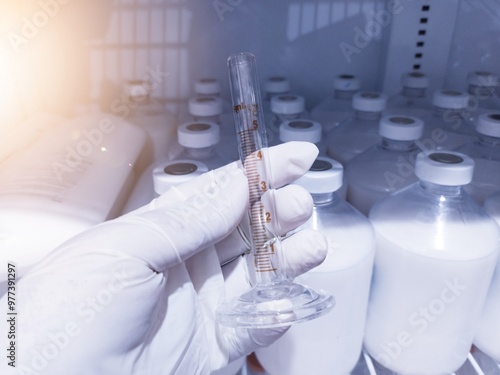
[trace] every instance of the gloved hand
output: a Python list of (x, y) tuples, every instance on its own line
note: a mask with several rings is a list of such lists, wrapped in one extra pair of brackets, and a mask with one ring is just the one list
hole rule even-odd
[[(9, 370), (1, 374), (105, 375), (205, 374), (278, 339), (287, 329), (237, 329), (219, 326), (215, 321), (215, 309), (220, 299), (226, 296), (239, 294), (250, 287), (244, 256), (221, 269), (215, 247), (227, 254), (230, 243), (238, 254), (244, 249), (242, 240), (238, 245), (234, 240), (235, 229), (245, 215), (248, 199), (247, 181), (239, 163), (235, 162), (172, 189), (146, 206), (119, 218), (99, 225), (73, 238), (54, 251), (17, 283), (16, 350), (16, 369), (5, 365), (5, 355), (1, 365)], [(292, 142), (269, 149), (272, 174), (269, 181), (278, 189), (274, 195), (279, 216), (275, 225), (283, 235), (305, 222), (312, 212), (312, 200), (308, 193), (300, 187), (288, 184), (307, 171), (317, 155), (317, 148), (310, 143)], [(327, 251), (326, 239), (317, 232), (308, 230), (295, 233), (282, 243), (284, 269), (292, 278), (322, 263)], [(8, 333), (8, 323), (5, 315), (0, 321), (0, 333)], [(7, 304), (7, 295), (0, 302), (3, 312)]]

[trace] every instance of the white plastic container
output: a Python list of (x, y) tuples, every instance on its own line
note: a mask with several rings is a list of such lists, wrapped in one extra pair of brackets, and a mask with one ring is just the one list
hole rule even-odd
[(496, 75), (490, 72), (480, 71), (475, 71), (468, 74), (467, 79), (467, 91), (470, 96), (472, 106), (480, 113), (484, 112), (484, 110), (500, 111), (500, 101), (495, 92), (498, 87), (500, 82), (500, 78)]
[[(17, 263), (18, 277), (22, 276), (26, 271), (64, 241), (92, 226), (116, 216), (120, 210), (128, 193), (127, 189), (135, 177), (133, 173), (134, 166), (146, 143), (147, 136), (142, 130), (114, 116), (107, 114), (80, 117), (55, 127), (48, 131), (29, 149), (3, 165), (0, 175), (0, 239), (1, 245), (0, 260), (4, 265), (9, 261)], [(6, 267), (0, 271), (0, 281), (6, 278)]]
[(375, 202), (413, 183), (418, 180), (414, 173), (414, 164), (416, 155), (420, 152), (415, 141), (421, 137), (424, 125), (422, 121), (416, 117), (391, 115), (382, 117), (379, 127), (379, 133), (382, 138), (380, 142), (350, 160), (346, 166), (347, 201), (367, 216), (370, 209)]
[(487, 197), (500, 190), (500, 112), (495, 113), (484, 113), (479, 116), (476, 121), (476, 137), (457, 149), (457, 151), (464, 153), (473, 158), (475, 162), (475, 167), (472, 182), (463, 188), (475, 199), (482, 204)]
[(255, 353), (268, 374), (275, 375), (331, 374), (346, 375), (353, 370), (361, 353), (366, 314), (375, 249), (374, 233), (369, 221), (356, 210), (336, 194), (342, 183), (342, 166), (332, 159), (319, 157), (308, 172), (295, 183), (304, 187), (311, 193), (314, 201), (314, 208), (312, 216), (301, 228), (311, 228), (322, 232), (327, 238), (329, 249), (327, 257), (322, 264), (297, 278), (300, 282), (315, 288), (324, 290), (332, 294), (337, 302), (334, 309), (328, 314), (318, 319), (292, 326), (286, 334), (269, 347), (260, 349)]
[(497, 224), (461, 187), (472, 180), (474, 161), (462, 153), (450, 152), (434, 152), (429, 154), (420, 153), (417, 157), (415, 172), (420, 181), (393, 195), (376, 203), (371, 209), (369, 217), (375, 230), (377, 246), (373, 279), (365, 333), (365, 349), (381, 365), (398, 373), (412, 375), (451, 374), (466, 361), (479, 320), (498, 256), (500, 229)]
[[(222, 153), (232, 160), (236, 160), (238, 157), (238, 153), (236, 131), (234, 124), (234, 116), (232, 112), (224, 112), (224, 102), (220, 97), (214, 96), (199, 96), (189, 99), (189, 113), (183, 117), (181, 123), (196, 121), (199, 122), (212, 122), (218, 124), (220, 131), (220, 147), (218, 147), (218, 152)], [(171, 159), (176, 158), (178, 154), (174, 155), (171, 155)]]
[(453, 90), (439, 90), (434, 92), (432, 101), (433, 105), (432, 114), (426, 118), (424, 132), (421, 141), (422, 148), (428, 150), (453, 150), (457, 148), (470, 140), (474, 137), (474, 127), (471, 121), (475, 109), (469, 106), (470, 96), (464, 92)]
[(35, 114), (26, 120), (13, 127), (8, 128), (8, 131), (3, 134), (0, 141), (0, 164), (12, 157), (18, 153), (26, 152), (31, 145), (45, 133), (54, 127), (64, 122), (64, 118), (53, 114), (40, 112)]
[(343, 121), (353, 114), (352, 99), (353, 95), (360, 90), (361, 82), (359, 78), (350, 74), (343, 74), (335, 77), (333, 84), (334, 90), (333, 94), (328, 97), (314, 107), (311, 111), (311, 117), (323, 125), (323, 132), (326, 134)]
[(280, 143), (279, 136), (280, 127), (283, 122), (288, 121), (307, 118), (305, 104), (305, 100), (303, 96), (288, 94), (276, 95), (271, 98), (271, 104), (272, 118), (266, 118), (267, 141), (269, 146), (275, 145)]
[[(474, 343), (479, 349), (488, 355), (500, 364), (500, 278), (500, 256), (499, 258), (486, 300), (475, 336)], [(500, 191), (488, 198), (483, 205), (488, 214), (493, 217), (500, 227)]]
[(163, 159), (168, 156), (175, 138), (177, 123), (175, 115), (171, 113), (160, 103), (154, 100), (151, 96), (152, 89), (151, 85), (148, 81), (138, 80), (131, 80), (124, 83), (124, 90), (126, 97), (126, 102), (116, 102), (112, 107), (113, 113), (136, 125), (145, 131), (148, 136), (146, 145), (137, 166), (140, 173), (146, 169), (148, 165)]
[(354, 110), (354, 114), (330, 131), (327, 137), (327, 154), (344, 165), (355, 156), (366, 150), (378, 142), (381, 139), (378, 133), (379, 123), (382, 113), (386, 107), (387, 98), (383, 93), (362, 91), (355, 94), (352, 100), (352, 106)]
[(388, 100), (386, 114), (397, 114), (405, 116), (412, 116), (424, 119), (429, 115), (432, 110), (431, 100), (428, 96), (427, 89), (429, 85), (429, 79), (424, 73), (415, 71), (403, 74), (401, 78), (402, 91)]
[(315, 121), (304, 119), (297, 120), (289, 120), (284, 122), (280, 125), (279, 134), (280, 141), (283, 143), (293, 141), (303, 141), (313, 143), (317, 146), (320, 151), (320, 154), (324, 155), (326, 151), (326, 141), (322, 139), (322, 125)]
[(282, 95), (290, 93), (291, 87), (290, 82), (287, 77), (281, 76), (272, 76), (268, 77), (264, 83), (264, 96), (262, 106), (263, 104), (263, 111), (266, 117), (271, 114), (271, 97), (278, 95)]

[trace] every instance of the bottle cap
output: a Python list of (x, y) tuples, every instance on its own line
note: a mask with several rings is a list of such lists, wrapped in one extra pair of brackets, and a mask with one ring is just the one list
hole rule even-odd
[(437, 107), (447, 109), (461, 109), (467, 107), (470, 98), (468, 94), (462, 91), (452, 90), (438, 90), (434, 92), (433, 97), (432, 104)]
[(150, 82), (146, 80), (129, 80), (125, 82), (124, 87), (125, 95), (131, 98), (137, 98), (146, 97), (150, 95), (152, 88)]
[(446, 151), (440, 152), (433, 152), (429, 154), (422, 152), (417, 155), (415, 166), (415, 173), (418, 178), (424, 181), (447, 186), (458, 186), (465, 185), (471, 182), (474, 168), (474, 160), (462, 153)]
[(285, 77), (281, 76), (272, 76), (267, 79), (265, 83), (265, 90), (267, 93), (274, 94), (281, 94), (286, 93), (290, 91), (290, 84), (289, 80)]
[(221, 85), (219, 81), (213, 78), (204, 78), (197, 80), (194, 85), (194, 88), (195, 94), (204, 95), (219, 95), (221, 91)]
[(374, 92), (362, 91), (364, 92), (359, 92), (353, 95), (352, 101), (352, 105), (353, 109), (360, 111), (367, 112), (380, 112), (384, 111), (386, 107), (387, 99), (386, 95), (378, 92)]
[(382, 137), (394, 140), (405, 141), (418, 140), (422, 135), (424, 126), (423, 121), (418, 118), (410, 116), (399, 116), (392, 115), (388, 116), (383, 116), (380, 121), (379, 133)]
[(206, 96), (202, 97), (194, 97), (189, 100), (189, 113), (194, 116), (203, 117), (215, 116), (220, 115), (223, 111), (223, 101), (221, 98), (213, 96)]
[(293, 120), (284, 122), (280, 125), (279, 134), (280, 141), (284, 142), (295, 141), (304, 141), (313, 143), (317, 143), (321, 140), (322, 130), (321, 125), (317, 122), (309, 120), (304, 120)]
[(500, 113), (485, 113), (478, 116), (476, 124), (476, 130), (478, 133), (497, 138), (500, 138)]
[(347, 74), (343, 74), (334, 78), (334, 88), (335, 90), (344, 91), (358, 91), (360, 88), (361, 84), (360, 79), (353, 75)]
[(289, 115), (293, 115), (302, 113), (305, 109), (305, 102), (304, 97), (296, 95), (286, 94), (282, 95), (276, 95), (271, 98), (271, 111), (276, 114)]
[(402, 75), (401, 82), (403, 86), (404, 87), (418, 89), (424, 89), (428, 87), (429, 85), (429, 81), (428, 77), (424, 74), (420, 72), (410, 72)]
[(483, 87), (496, 87), (499, 81), (499, 77), (490, 72), (480, 71), (476, 71), (468, 74), (467, 79), (467, 84), (469, 85)]
[(216, 123), (210, 122), (190, 122), (182, 124), (178, 128), (178, 142), (181, 146), (191, 148), (203, 148), (210, 147), (217, 144), (220, 138), (220, 128)]
[(293, 183), (303, 187), (311, 194), (319, 194), (330, 193), (338, 190), (342, 186), (343, 174), (343, 166), (338, 162), (330, 158), (324, 157), (318, 157), (312, 165), (308, 172), (307, 172)]
[(186, 159), (177, 160), (171, 161), (160, 164), (153, 169), (153, 180), (155, 192), (160, 195), (166, 192), (170, 187), (175, 186), (190, 180), (208, 171), (208, 167), (202, 162)]

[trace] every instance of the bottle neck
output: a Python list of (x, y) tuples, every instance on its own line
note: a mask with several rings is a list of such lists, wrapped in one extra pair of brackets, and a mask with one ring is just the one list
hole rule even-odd
[(335, 99), (344, 100), (351, 100), (356, 91), (339, 90), (337, 89), (335, 90), (334, 91), (334, 95)]
[(200, 148), (196, 148), (184, 147), (186, 155), (195, 159), (196, 160), (200, 160), (209, 158), (215, 155), (215, 146), (208, 146), (210, 147)]
[(500, 147), (500, 138), (498, 137), (493, 137), (486, 135), (478, 133), (477, 142), (479, 145), (487, 147)]
[(281, 121), (287, 121), (292, 120), (299, 119), (301, 115), (301, 113), (293, 114), (276, 114), (275, 112), (275, 117)]
[(194, 120), (194, 121), (201, 122), (213, 122), (219, 125), (220, 125), (221, 121), (220, 119), (220, 115), (208, 116), (200, 116), (192, 115)]
[(148, 104), (152, 102), (150, 95), (148, 94), (149, 95), (133, 96), (129, 96), (127, 97), (129, 103), (138, 104)]
[(313, 200), (314, 206), (320, 206), (330, 204), (334, 204), (340, 201), (340, 197), (335, 193), (337, 192), (328, 192), (330, 193), (312, 194), (311, 195)]
[(442, 185), (420, 180), (419, 184), (423, 190), (430, 194), (438, 196), (453, 197), (457, 197), (461, 195), (462, 191), (462, 186), (450, 186)]
[(412, 151), (417, 149), (417, 146), (414, 140), (406, 141), (388, 139), (383, 137), (380, 143), (380, 147), (385, 150), (396, 151), (401, 151), (403, 152), (408, 151)]
[(426, 89), (424, 88), (417, 88), (403, 87), (402, 95), (409, 98), (421, 98), (425, 97), (426, 93)]
[(367, 121), (376, 121), (380, 120), (382, 112), (367, 112), (363, 111), (355, 110), (355, 116), (358, 120)]
[(479, 86), (473, 85), (469, 85), (467, 90), (469, 94), (477, 98), (482, 99), (486, 99), (491, 97), (494, 95), (495, 87)]
[(435, 106), (433, 108), (433, 115), (442, 119), (446, 116), (446, 119), (449, 120), (462, 119), (462, 113), (464, 109), (465, 108), (450, 109), (452, 108), (443, 108)]

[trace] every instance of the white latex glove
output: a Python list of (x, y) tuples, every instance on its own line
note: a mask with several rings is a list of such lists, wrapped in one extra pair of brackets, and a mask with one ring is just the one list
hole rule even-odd
[[(249, 288), (243, 256), (226, 266), (223, 274), (214, 244), (222, 246), (235, 241), (221, 241), (236, 228), (246, 213), (248, 198), (247, 182), (239, 163), (235, 162), (172, 189), (143, 208), (109, 222), (97, 226), (64, 243), (17, 283), (16, 369), (6, 366), (5, 354), (2, 360), (2, 374), (105, 375), (205, 374), (276, 340), (287, 328), (253, 330), (222, 327), (215, 322), (215, 310), (220, 298)], [(317, 155), (317, 148), (310, 143), (293, 142), (271, 148), (269, 152), (273, 173), (270, 182), (276, 187), (282, 187), (306, 172)], [(317, 231), (297, 232), (283, 242), (284, 268), (292, 277), (307, 271), (322, 262), (327, 252), (326, 240)], [(283, 234), (305, 222), (312, 212), (312, 200), (308, 193), (296, 186), (285, 186), (275, 192), (276, 207), (280, 213), (277, 224)], [(0, 331), (4, 338), (8, 330), (5, 314), (0, 321)], [(1, 311), (6, 311), (7, 301), (6, 295), (0, 301)], [(244, 248), (238, 244), (236, 252)]]

